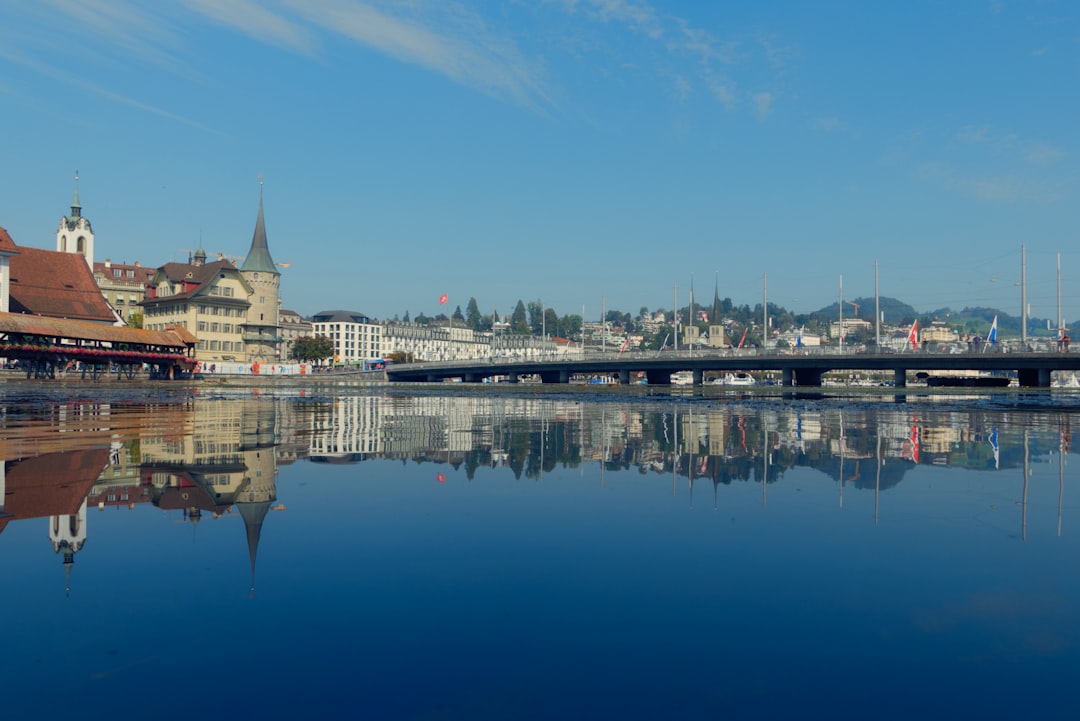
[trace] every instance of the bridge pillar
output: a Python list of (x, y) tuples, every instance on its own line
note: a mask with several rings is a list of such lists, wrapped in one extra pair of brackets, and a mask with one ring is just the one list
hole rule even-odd
[(463, 382), (468, 383), (479, 383), (483, 380), (480, 375), (476, 373), (466, 373), (463, 378)]
[(894, 386), (898, 388), (902, 388), (906, 387), (906, 369), (898, 368), (894, 370)]
[(512, 372), (508, 374), (508, 382), (516, 385), (520, 381), (518, 372)]
[(704, 373), (703, 370), (697, 369), (692, 370), (692, 378), (693, 386), (703, 386), (703, 377)]
[(795, 382), (801, 387), (820, 387), (822, 384), (822, 377), (825, 370), (818, 368), (803, 368), (794, 370)]
[(630, 372), (627, 370), (620, 370), (619, 373), (619, 383), (622, 385), (628, 385), (630, 382)]
[(646, 370), (646, 378), (647, 384), (651, 386), (656, 385), (671, 385), (671, 371), (657, 369), (655, 370)]
[(1044, 368), (1037, 369), (1026, 369), (1018, 370), (1018, 382), (1021, 387), (1051, 387), (1051, 370)]
[(781, 368), (781, 385), (784, 387), (789, 387), (793, 386), (794, 380), (794, 376), (793, 369), (789, 367)]
[(541, 380), (543, 384), (569, 383), (570, 373), (566, 370), (562, 370), (558, 371), (543, 371), (539, 373)]

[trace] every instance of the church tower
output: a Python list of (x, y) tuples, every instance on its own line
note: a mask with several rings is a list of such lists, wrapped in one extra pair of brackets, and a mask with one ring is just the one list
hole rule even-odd
[(86, 540), (87, 503), (84, 499), (75, 515), (54, 515), (50, 517), (50, 538), (54, 551), (63, 556), (66, 590), (70, 591), (71, 572), (75, 555), (83, 546)]
[(71, 215), (62, 217), (57, 233), (57, 251), (81, 254), (85, 259), (93, 272), (94, 254), (94, 234), (89, 221), (82, 216), (79, 198), (78, 179), (78, 172), (76, 171), (74, 197), (71, 208)]
[(264, 221), (262, 184), (260, 180), (260, 199), (257, 220), (250, 250), (239, 269), (242, 276), (253, 289), (244, 330), (245, 354), (248, 362), (271, 363), (280, 362), (281, 334), (278, 317), (279, 305), (280, 275), (269, 252)]

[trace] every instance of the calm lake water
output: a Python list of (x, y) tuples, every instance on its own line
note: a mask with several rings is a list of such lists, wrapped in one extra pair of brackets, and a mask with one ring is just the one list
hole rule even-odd
[(0, 545), (4, 652), (0, 665), (5, 713), (16, 719), (66, 712), (89, 718), (234, 718), (343, 716), (374, 719), (943, 718), (1077, 718), (1075, 680), (1080, 667), (1080, 477), (1071, 435), (1080, 397), (1066, 392), (812, 396), (696, 391), (492, 391), (270, 387), (242, 389), (2, 382)]

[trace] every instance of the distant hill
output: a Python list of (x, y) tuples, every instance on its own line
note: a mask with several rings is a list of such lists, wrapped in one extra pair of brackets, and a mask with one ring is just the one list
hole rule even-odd
[[(1011, 336), (1021, 336), (1021, 318), (998, 309), (986, 307), (967, 307), (958, 311), (945, 307), (926, 313), (919, 313), (912, 306), (897, 299), (883, 296), (879, 298), (879, 304), (885, 323), (892, 325), (910, 325), (917, 317), (922, 325), (938, 319), (965, 334), (977, 334), (985, 336), (989, 331), (995, 317), (997, 317), (999, 334)], [(848, 318), (859, 318), (870, 322), (874, 322), (874, 298), (861, 297), (845, 302), (843, 317)], [(1028, 336), (1056, 335), (1056, 320), (1029, 316), (1027, 326)], [(824, 322), (839, 320), (839, 301), (822, 308), (810, 314), (812, 318)], [(1066, 322), (1067, 329), (1077, 327), (1080, 321)]]
[[(882, 296), (877, 300), (885, 322), (894, 325), (901, 325), (910, 324), (915, 318), (920, 317), (913, 307), (895, 298)], [(843, 317), (850, 319), (855, 317), (874, 323), (875, 301), (873, 297), (869, 298), (861, 297), (845, 302)], [(815, 311), (811, 316), (826, 322), (839, 319), (839, 301)]]

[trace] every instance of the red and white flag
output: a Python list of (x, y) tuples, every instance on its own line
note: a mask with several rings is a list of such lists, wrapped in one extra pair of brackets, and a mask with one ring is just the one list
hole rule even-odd
[(448, 301), (448, 293), (444, 293), (439, 297), (439, 301), (440, 305), (445, 305)]
[(917, 348), (918, 344), (918, 328), (917, 326), (918, 322), (916, 318), (909, 332), (908, 338), (913, 348)]

